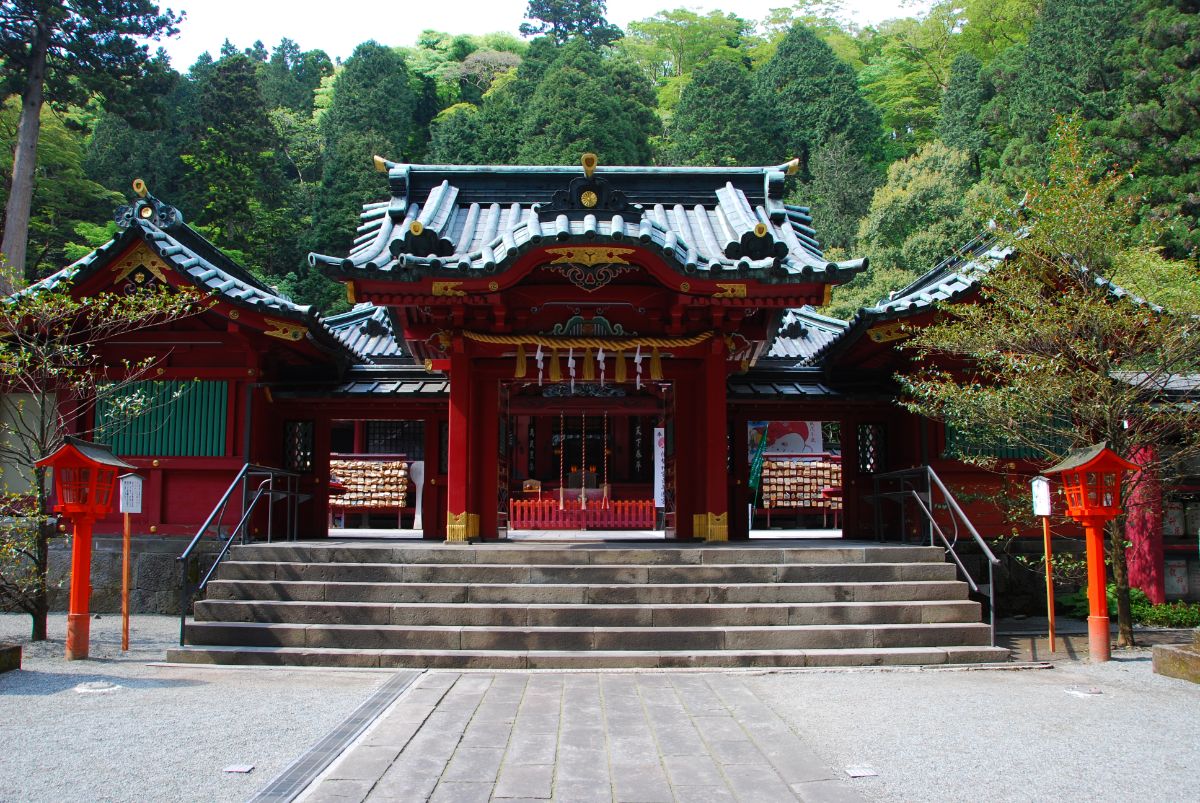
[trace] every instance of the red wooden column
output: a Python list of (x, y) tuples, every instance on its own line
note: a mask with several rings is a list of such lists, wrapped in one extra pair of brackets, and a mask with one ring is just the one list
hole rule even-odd
[(470, 433), (470, 447), (471, 461), (469, 483), (470, 490), (468, 509), (468, 538), (483, 537), (494, 539), (498, 536), (497, 510), (498, 505), (499, 417), (499, 387), (496, 377), (476, 371), (477, 376), (472, 383)]
[[(1161, 604), (1165, 602), (1165, 574), (1162, 518), (1163, 508), (1163, 498), (1161, 484), (1153, 472), (1143, 471), (1131, 480), (1132, 487), (1127, 506), (1126, 533), (1130, 545), (1126, 551), (1130, 585), (1144, 591), (1152, 603)], [(1153, 449), (1147, 448), (1134, 453), (1132, 457), (1133, 462), (1143, 465), (1153, 465), (1156, 456)]]
[(448, 444), (446, 541), (465, 541), (474, 535), (470, 527), (471, 517), (468, 511), (470, 499), (469, 475), (470, 463), (471, 393), (470, 363), (462, 337), (454, 337), (450, 358), (450, 387)]
[(696, 535), (710, 541), (727, 541), (729, 531), (728, 500), (727, 441), (726, 355), (724, 338), (712, 338), (712, 347), (704, 359), (702, 372), (703, 394), (702, 416), (700, 437), (703, 443), (701, 462), (703, 474), (702, 485), (703, 513), (697, 516)]

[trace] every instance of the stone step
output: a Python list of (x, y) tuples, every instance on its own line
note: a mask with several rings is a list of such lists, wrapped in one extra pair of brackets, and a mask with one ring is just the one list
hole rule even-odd
[(485, 627), (597, 627), (680, 628), (684, 627), (923, 623), (978, 623), (980, 616), (980, 604), (970, 601), (772, 603), (762, 604), (739, 603), (664, 605), (441, 603), (390, 603), (206, 600), (196, 603), (195, 620), (202, 622), (248, 622), (346, 625), (462, 626)]
[(974, 623), (673, 627), (494, 627), (205, 622), (190, 622), (186, 628), (188, 645), (361, 649), (478, 650), (631, 651), (827, 649), (866, 649), (885, 647), (983, 646), (991, 640), (989, 626)]
[(421, 602), (457, 603), (646, 604), (864, 602), (935, 600), (961, 600), (967, 598), (967, 584), (956, 580), (825, 583), (661, 584), (540, 584), (534, 585), (487, 583), (482, 584), (333, 582), (258, 580), (214, 580), (207, 586), (208, 599), (410, 603)]
[(167, 661), (180, 663), (279, 666), (484, 669), (544, 669), (793, 667), (974, 664), (1007, 661), (1008, 650), (986, 646), (889, 647), (852, 649), (643, 651), (611, 650), (582, 652), (539, 650), (517, 651), (490, 651), (468, 650), (453, 651), (380, 649), (350, 650), (330, 648), (227, 646), (189, 647), (168, 650)]
[(697, 543), (684, 545), (648, 544), (642, 546), (565, 544), (553, 547), (515, 543), (392, 545), (385, 544), (351, 545), (344, 542), (257, 544), (233, 547), (230, 560), (311, 563), (376, 563), (393, 564), (416, 563), (451, 564), (478, 563), (506, 565), (658, 565), (679, 564), (688, 565), (754, 563), (805, 564), (890, 562), (944, 562), (945, 554), (942, 548), (902, 545), (877, 545), (790, 547), (768, 547)]
[(508, 584), (700, 584), (933, 581), (956, 579), (956, 569), (951, 563), (927, 562), (796, 564), (694, 564), (658, 565), (462, 564), (316, 563), (227, 560), (218, 567), (217, 578), (223, 580), (270, 580), (326, 582), (438, 583), (461, 584), (491, 583)]

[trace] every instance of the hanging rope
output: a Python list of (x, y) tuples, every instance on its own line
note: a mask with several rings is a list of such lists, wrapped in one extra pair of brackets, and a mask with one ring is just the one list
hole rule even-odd
[(710, 331), (686, 338), (648, 337), (618, 338), (586, 337), (562, 337), (535, 335), (501, 335), (467, 331), (462, 331), (462, 337), (478, 342), (502, 345), (540, 345), (547, 348), (557, 349), (586, 348), (604, 348), (610, 351), (633, 349), (638, 347), (655, 348), (684, 348), (697, 345), (711, 339), (715, 334)]

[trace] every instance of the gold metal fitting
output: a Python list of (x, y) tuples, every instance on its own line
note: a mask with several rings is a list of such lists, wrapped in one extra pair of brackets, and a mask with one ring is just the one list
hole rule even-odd
[(768, 231), (767, 225), (761, 222), (760, 222), (754, 226), (754, 235), (760, 238), (765, 237)]
[(144, 181), (140, 178), (135, 178), (132, 184), (133, 189), (138, 196), (144, 198), (148, 193), (147, 187)]
[(424, 231), (424, 224), (419, 220), (415, 220), (410, 223), (409, 229), (412, 234), (419, 237)]
[(582, 154), (581, 163), (584, 169), (585, 175), (589, 180), (592, 176), (598, 163), (598, 158), (596, 154), (590, 152)]
[(374, 169), (378, 172), (384, 173), (388, 172), (387, 160), (383, 157), (378, 155), (373, 155), (373, 161)]

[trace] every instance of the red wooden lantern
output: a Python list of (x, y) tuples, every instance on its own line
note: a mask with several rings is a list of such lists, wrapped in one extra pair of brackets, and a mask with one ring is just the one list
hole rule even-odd
[(1122, 513), (1122, 482), (1125, 472), (1139, 470), (1139, 466), (1122, 458), (1102, 443), (1073, 452), (1062, 461), (1042, 473), (1060, 475), (1067, 501), (1068, 515), (1085, 528), (1087, 550), (1089, 613), (1089, 651), (1093, 661), (1107, 661), (1110, 657), (1109, 621), (1107, 613), (1106, 577), (1104, 561), (1103, 525)]
[(96, 519), (106, 516), (111, 509), (118, 471), (134, 468), (113, 455), (108, 448), (67, 436), (63, 445), (52, 454), (36, 462), (36, 467), (53, 469), (57, 500), (54, 510), (67, 516), (74, 524), (74, 535), (66, 649), (66, 659), (71, 660), (87, 658), (89, 649), (89, 612), (92, 526)]

